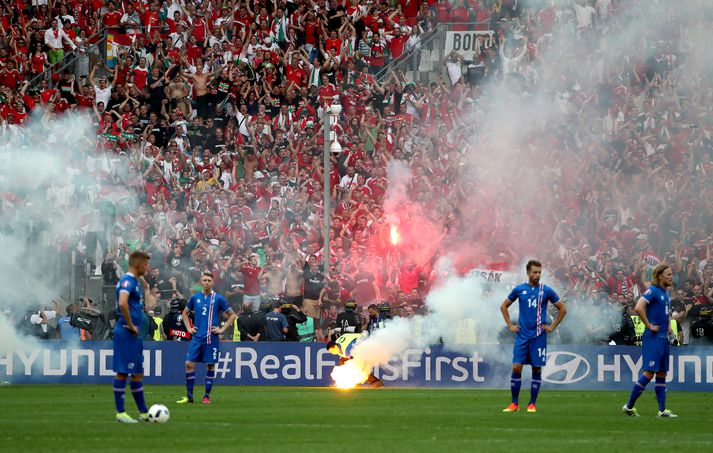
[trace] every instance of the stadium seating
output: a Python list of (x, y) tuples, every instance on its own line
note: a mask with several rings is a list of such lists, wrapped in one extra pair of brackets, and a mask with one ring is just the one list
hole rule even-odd
[[(337, 315), (329, 306), (354, 296), (363, 307), (376, 298), (367, 283), (402, 316), (418, 311), (435, 276), (437, 258), (457, 252), (456, 272), (478, 269), (523, 273), (521, 268), (503, 266), (535, 255), (543, 261), (553, 285), (576, 304), (631, 304), (645, 288), (652, 268), (662, 260), (674, 265), (677, 290), (675, 301), (687, 344), (691, 321), (685, 306), (713, 303), (713, 264), (710, 260), (713, 213), (713, 150), (709, 68), (695, 69), (681, 30), (664, 29), (642, 49), (639, 42), (605, 62), (592, 45), (630, 19), (629, 2), (515, 2), (504, 0), (361, 2), (337, 1), (326, 11), (324, 0), (287, 2), (223, 1), (144, 3), (81, 1), (49, 6), (20, 1), (4, 7), (0, 43), (0, 111), (3, 133), (20, 135), (31, 121), (87, 111), (97, 131), (97, 147), (110, 155), (134, 154), (140, 165), (130, 167), (135, 195), (148, 215), (134, 218), (111, 207), (101, 231), (80, 243), (91, 272), (125, 268), (128, 252), (141, 247), (150, 251), (159, 276), (152, 279), (163, 302), (190, 294), (203, 270), (213, 270), (218, 288), (239, 308), (246, 282), (241, 266), (255, 253), (268, 273), (260, 280), (260, 294), (269, 296), (290, 265), (315, 253), (321, 260), (322, 186), (323, 112), (337, 96), (343, 107), (335, 129), (343, 152), (332, 156), (332, 279), (339, 285), (330, 289), (319, 322), (325, 330)], [(520, 138), (517, 162), (536, 162), (547, 174), (532, 185), (532, 204), (524, 207), (506, 193), (508, 186), (525, 184), (527, 172), (501, 172), (497, 179), (481, 174), (473, 156), (498, 159), (497, 127), (487, 117), (507, 117), (503, 104), (528, 105), (532, 93), (546, 93), (553, 100), (546, 125)], [(414, 173), (406, 188), (411, 197), (400, 207), (405, 246), (399, 255), (389, 237), (395, 207), (387, 202), (387, 166), (398, 158)], [(444, 54), (448, 31), (493, 31), (494, 40), (466, 58)], [(425, 47), (415, 60), (409, 52), (431, 33), (441, 33), (440, 48)], [(560, 52), (591, 63), (586, 67), (571, 68), (557, 62)], [(407, 218), (436, 233), (430, 239), (403, 224)], [(429, 72), (436, 84), (407, 76), (409, 71)], [(407, 49), (408, 59), (391, 57)], [(697, 77), (680, 77), (695, 70)], [(119, 158), (112, 165), (129, 165)]]

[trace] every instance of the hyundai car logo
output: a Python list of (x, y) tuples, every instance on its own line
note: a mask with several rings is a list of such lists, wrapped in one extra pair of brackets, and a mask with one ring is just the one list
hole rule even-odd
[(542, 380), (549, 383), (560, 384), (569, 384), (577, 382), (587, 377), (590, 371), (590, 365), (588, 361), (580, 355), (574, 353), (562, 351), (547, 353), (547, 361), (542, 373)]

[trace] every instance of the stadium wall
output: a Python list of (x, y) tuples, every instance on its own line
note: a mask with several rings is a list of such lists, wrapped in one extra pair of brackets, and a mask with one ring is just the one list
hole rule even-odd
[[(511, 345), (478, 345), (470, 355), (446, 351), (440, 346), (424, 349), (411, 349), (374, 372), (390, 387), (509, 388)], [(262, 385), (327, 386), (331, 384), (330, 373), (337, 359), (327, 352), (322, 343), (251, 343), (223, 342), (221, 346), (220, 361), (217, 366), (217, 377), (222, 385)], [(109, 341), (80, 344), (58, 341), (43, 343), (43, 348), (29, 351), (0, 352), (0, 380), (16, 384), (85, 383), (109, 385), (112, 381), (112, 345)], [(641, 348), (629, 347), (570, 345), (558, 345), (550, 348), (547, 365), (543, 371), (543, 378), (548, 388), (591, 390), (628, 390), (641, 369)], [(713, 348), (699, 347), (674, 348), (670, 360), (669, 388), (674, 390), (695, 391), (713, 391)], [(188, 342), (146, 342), (144, 355), (147, 384), (184, 384), (184, 363)]]

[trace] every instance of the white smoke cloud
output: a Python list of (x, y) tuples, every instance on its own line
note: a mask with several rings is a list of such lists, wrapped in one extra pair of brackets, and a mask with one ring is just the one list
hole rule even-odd
[[(2, 318), (0, 330), (0, 353), (41, 347), (35, 339), (23, 333), (32, 329), (28, 317), (30, 312), (38, 313), (42, 306), (46, 310), (54, 310), (52, 300), (62, 300), (57, 320), (64, 315), (66, 305), (77, 301), (63, 300), (60, 295), (69, 291), (60, 284), (69, 282), (70, 271), (66, 264), (56, 260), (61, 253), (67, 254), (74, 250), (80, 255), (89, 251), (84, 234), (88, 231), (103, 235), (98, 208), (100, 202), (122, 198), (132, 205), (133, 197), (117, 177), (117, 170), (127, 163), (98, 149), (98, 139), (90, 118), (84, 114), (67, 114), (53, 121), (35, 120), (18, 134), (4, 133), (0, 141), (0, 207), (2, 214), (0, 218), (0, 284), (4, 289), (4, 296), (0, 304), (0, 311), (10, 315)], [(101, 245), (96, 245), (97, 254), (88, 258), (99, 266), (101, 262)]]
[(387, 167), (387, 176), (389, 183), (387, 188), (386, 197), (384, 204), (384, 210), (396, 220), (398, 218), (395, 214), (401, 205), (411, 200), (408, 192), (408, 188), (412, 178), (412, 172), (410, 168), (405, 162), (398, 160), (392, 160)]
[[(364, 379), (374, 367), (382, 366), (401, 356), (406, 351), (414, 347), (424, 349), (436, 344), (442, 344), (445, 350), (470, 355), (479, 351), (479, 345), (499, 343), (501, 338), (514, 340), (514, 335), (508, 331), (499, 309), (508, 292), (503, 288), (494, 294), (478, 276), (458, 276), (449, 269), (450, 261), (445, 259), (439, 262), (437, 267), (450, 275), (437, 282), (426, 298), (427, 314), (408, 318), (396, 317), (356, 344), (352, 352), (353, 361), (350, 365), (361, 371)], [(559, 333), (563, 333), (568, 342), (585, 343), (606, 341), (615, 322), (622, 313), (616, 308), (608, 305), (588, 306), (578, 304), (574, 307), (569, 307), (568, 315), (555, 332), (550, 335), (550, 343), (556, 343)], [(518, 302), (510, 306), (510, 317), (518, 325)], [(510, 357), (488, 357), (493, 362), (510, 363)], [(556, 308), (550, 306), (550, 316), (546, 322), (551, 323), (556, 315)]]
[[(700, 0), (669, 1), (665, 0), (621, 2), (616, 17), (603, 23), (603, 30), (578, 32), (572, 2), (556, 2), (571, 8), (558, 12), (552, 34), (541, 41), (535, 65), (538, 84), (525, 83), (518, 88), (498, 82), (481, 86), (473, 118), (464, 122), (477, 124), (477, 136), (462, 136), (458, 146), (468, 152), (455, 155), (467, 163), (454, 176), (469, 193), (452, 195), (459, 201), (461, 234), (456, 240), (444, 240), (436, 233), (404, 232), (404, 242), (417, 237), (421, 250), (438, 250), (441, 256), (451, 255), (452, 263), (438, 262), (447, 269), (467, 256), (482, 264), (503, 261), (492, 250), (502, 250), (513, 272), (521, 272), (525, 282), (523, 257), (530, 256), (541, 259), (546, 272), (542, 280), (559, 292), (570, 311), (554, 337), (570, 342), (606, 341), (608, 330), (621, 315), (620, 308), (597, 301), (590, 295), (570, 293), (552, 277), (565, 266), (552, 244), (558, 233), (548, 221), (560, 222), (567, 213), (565, 201), (554, 195), (568, 182), (568, 195), (577, 196), (615, 183), (602, 167), (611, 157), (607, 142), (613, 140), (610, 112), (592, 96), (578, 117), (574, 101), (581, 103), (584, 94), (596, 93), (603, 84), (627, 83), (636, 62), (644, 60), (667, 46), (661, 44), (682, 30), (682, 38), (672, 50), (684, 64), (661, 89), (669, 93), (677, 86), (685, 87), (713, 73), (713, 58), (709, 48), (713, 3)], [(505, 326), (498, 308), (508, 292), (503, 286), (494, 292), (474, 277), (457, 277), (454, 272), (437, 282), (426, 298), (427, 315), (408, 319), (396, 319), (355, 346), (353, 357), (367, 367), (384, 364), (413, 346), (424, 347), (442, 341), (447, 349), (468, 353), (478, 346), (462, 342), (455, 327), (471, 322), (478, 341), (495, 343)], [(427, 211), (408, 188), (414, 175), (402, 162), (389, 165), (389, 190), (384, 208), (387, 219), (400, 218), (405, 207), (422, 214)], [(606, 207), (621, 210), (638, 201), (653, 202), (655, 197), (641, 178), (619, 176), (620, 186)], [(579, 246), (590, 234), (585, 224), (572, 227), (572, 247)], [(426, 144), (424, 152), (433, 158), (443, 151)], [(449, 139), (465, 132), (466, 128), (449, 133)], [(511, 307), (511, 319), (517, 320), (516, 310)], [(427, 142), (427, 132), (421, 131), (422, 138)], [(543, 2), (526, 2), (540, 7)]]

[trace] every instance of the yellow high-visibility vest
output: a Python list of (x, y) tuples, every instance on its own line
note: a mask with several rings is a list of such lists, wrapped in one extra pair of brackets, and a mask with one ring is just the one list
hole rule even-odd
[(360, 333), (347, 333), (340, 336), (336, 341), (336, 343), (339, 349), (339, 355), (344, 358), (350, 358), (353, 347), (356, 343), (363, 335)]
[(162, 329), (162, 325), (163, 319), (159, 317), (155, 316), (154, 315), (153, 319), (157, 325), (157, 329), (154, 331), (153, 336), (153, 340), (156, 341), (162, 341), (162, 335), (161, 337)]
[(635, 335), (635, 345), (642, 345), (642, 338), (645, 330), (645, 326), (643, 322), (638, 315), (630, 315), (634, 325)]

